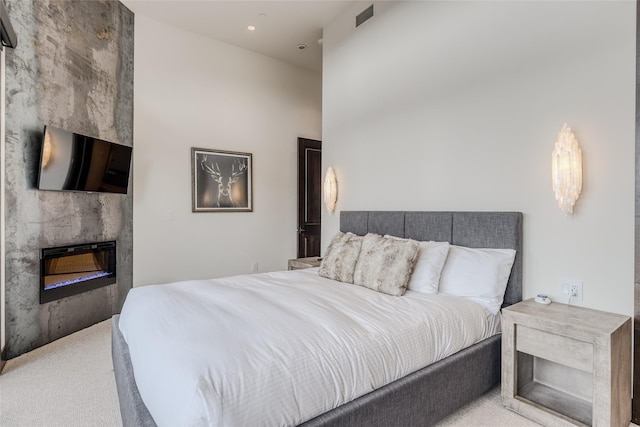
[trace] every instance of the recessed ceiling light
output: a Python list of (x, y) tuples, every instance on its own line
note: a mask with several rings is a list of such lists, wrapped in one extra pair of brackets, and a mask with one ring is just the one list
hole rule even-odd
[(262, 13), (257, 16), (261, 19), (266, 19), (267, 17), (267, 15), (263, 13)]
[(250, 25), (246, 28), (250, 31), (254, 31), (256, 28), (255, 26), (251, 25)]
[(297, 47), (299, 50), (305, 50), (307, 47), (307, 45), (305, 44), (298, 44)]

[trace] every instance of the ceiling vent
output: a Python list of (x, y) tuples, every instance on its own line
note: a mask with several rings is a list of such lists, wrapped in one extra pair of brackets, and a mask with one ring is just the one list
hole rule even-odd
[(374, 14), (374, 6), (373, 4), (356, 16), (356, 25), (355, 23), (356, 28), (371, 18)]

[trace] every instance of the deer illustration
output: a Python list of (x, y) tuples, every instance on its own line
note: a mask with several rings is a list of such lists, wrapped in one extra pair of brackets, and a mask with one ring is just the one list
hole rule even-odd
[(205, 156), (201, 162), (201, 167), (218, 185), (217, 207), (235, 207), (240, 206), (233, 200), (231, 190), (233, 184), (237, 182), (240, 178), (246, 172), (248, 168), (246, 160), (235, 159), (232, 164), (231, 174), (227, 176), (222, 173), (217, 162), (213, 162), (211, 166), (207, 164), (207, 156)]

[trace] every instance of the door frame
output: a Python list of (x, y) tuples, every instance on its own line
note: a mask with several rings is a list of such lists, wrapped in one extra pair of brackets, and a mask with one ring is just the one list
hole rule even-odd
[(635, 128), (635, 218), (634, 234), (635, 236), (634, 265), (634, 307), (633, 338), (633, 381), (632, 404), (632, 422), (636, 424), (640, 424), (640, 28), (639, 24), (640, 18), (640, 0), (636, 0), (636, 106), (635, 111), (636, 115)]

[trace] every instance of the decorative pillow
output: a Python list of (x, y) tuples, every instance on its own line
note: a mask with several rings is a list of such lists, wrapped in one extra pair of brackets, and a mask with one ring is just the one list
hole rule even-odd
[(338, 232), (333, 238), (320, 265), (319, 275), (323, 277), (343, 282), (354, 283), (354, 272), (361, 248), (363, 238), (354, 234)]
[[(419, 241), (420, 249), (418, 257), (406, 289), (419, 292), (434, 294), (438, 292), (439, 281), (449, 250), (450, 243), (446, 242), (424, 241)], [(385, 235), (385, 238), (392, 238), (402, 240), (408, 239), (401, 239), (395, 236)]]
[(493, 314), (497, 314), (501, 307), (508, 280), (515, 257), (516, 251), (512, 249), (480, 249), (451, 245), (445, 265), (440, 278), (439, 293), (461, 296), (477, 301), (487, 307)]
[(404, 294), (413, 268), (418, 257), (419, 245), (417, 241), (386, 238), (376, 234), (370, 233), (363, 238), (362, 247), (354, 273), (354, 283), (389, 295), (400, 296)]

